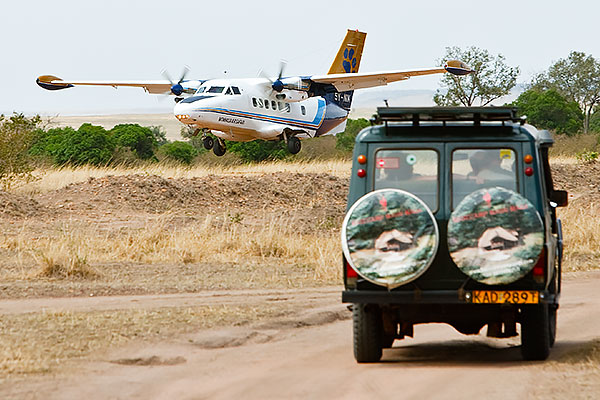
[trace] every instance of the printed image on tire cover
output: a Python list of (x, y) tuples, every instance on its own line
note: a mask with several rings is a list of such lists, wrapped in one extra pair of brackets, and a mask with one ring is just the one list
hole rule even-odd
[(448, 223), (448, 246), (450, 255), (461, 271), (476, 281), (491, 285), (512, 283), (527, 274), (535, 265), (543, 249), (544, 233), (542, 221), (538, 212), (529, 201), (516, 192), (499, 187), (477, 190), (463, 199), (452, 213)]
[(359, 199), (350, 209), (345, 217), (342, 229), (342, 246), (346, 259), (359, 275), (372, 282), (389, 288), (393, 288), (414, 280), (427, 270), (437, 251), (439, 240), (438, 228), (432, 213), (422, 200), (410, 193), (395, 189), (382, 189), (368, 194)]

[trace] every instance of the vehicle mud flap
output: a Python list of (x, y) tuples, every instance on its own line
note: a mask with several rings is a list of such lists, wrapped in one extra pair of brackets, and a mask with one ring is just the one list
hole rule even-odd
[(367, 194), (355, 202), (346, 215), (342, 227), (341, 237), (343, 252), (349, 264), (362, 277), (371, 282), (391, 289), (415, 280), (425, 272), (432, 262), (437, 252), (439, 241), (439, 233), (436, 221), (431, 211), (423, 201), (411, 193), (396, 189), (382, 189)]
[(468, 195), (456, 206), (449, 219), (447, 240), (450, 255), (460, 270), (472, 279), (489, 285), (508, 284), (520, 279), (532, 270), (543, 251), (544, 239), (544, 230), (541, 217), (531, 202), (516, 192), (500, 187), (480, 189)]

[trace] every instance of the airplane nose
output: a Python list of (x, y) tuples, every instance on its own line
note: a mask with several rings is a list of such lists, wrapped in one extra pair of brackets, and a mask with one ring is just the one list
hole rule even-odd
[(181, 122), (185, 124), (189, 124), (192, 123), (191, 109), (188, 104), (177, 103), (174, 107), (174, 108), (173, 112), (176, 118)]

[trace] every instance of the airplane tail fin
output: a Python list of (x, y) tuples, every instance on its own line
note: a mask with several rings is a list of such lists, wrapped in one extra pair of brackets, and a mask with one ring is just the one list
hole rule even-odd
[(346, 35), (330, 68), (327, 74), (346, 73), (354, 73), (358, 72), (365, 41), (366, 33), (352, 30), (348, 30)]

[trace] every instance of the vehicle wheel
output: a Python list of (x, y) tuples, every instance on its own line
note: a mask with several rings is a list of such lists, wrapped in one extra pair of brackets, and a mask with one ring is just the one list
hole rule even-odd
[(553, 347), (555, 343), (557, 326), (557, 311), (556, 307), (550, 306), (549, 309), (549, 335), (550, 347)]
[(382, 355), (383, 327), (380, 308), (376, 305), (354, 304), (352, 309), (353, 311), (353, 326), (354, 354), (356, 361), (360, 363), (376, 362), (380, 360)]
[(544, 360), (549, 356), (550, 348), (550, 330), (550, 317), (549, 306), (546, 304), (531, 306), (522, 308), (521, 333), (521, 349), (522, 355), (525, 360)]
[(226, 150), (226, 148), (224, 144), (221, 140), (216, 140), (218, 141), (214, 141), (213, 149), (213, 153), (217, 156), (222, 156), (225, 154)]
[(208, 136), (207, 136), (202, 139), (202, 140), (204, 148), (208, 150), (212, 149), (214, 145), (214, 140), (212, 137)]
[(288, 151), (292, 154), (297, 154), (301, 149), (301, 144), (300, 139), (297, 139), (299, 138), (293, 136), (293, 137), (288, 138), (287, 145)]

